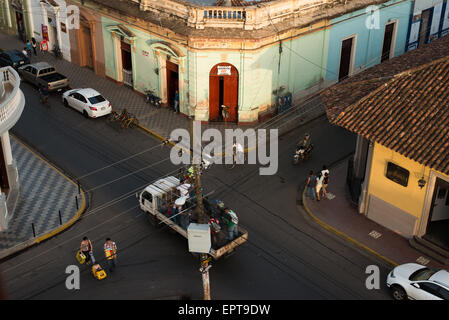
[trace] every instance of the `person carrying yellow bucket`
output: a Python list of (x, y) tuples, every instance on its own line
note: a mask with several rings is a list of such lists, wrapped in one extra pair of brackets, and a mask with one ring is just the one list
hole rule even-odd
[(115, 268), (116, 264), (117, 252), (117, 247), (115, 243), (109, 238), (107, 238), (104, 247), (105, 256), (108, 264), (108, 268), (109, 272), (113, 272)]

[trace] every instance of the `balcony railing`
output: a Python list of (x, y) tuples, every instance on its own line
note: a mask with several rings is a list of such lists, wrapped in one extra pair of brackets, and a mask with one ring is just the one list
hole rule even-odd
[(156, 13), (163, 13), (181, 18), (187, 20), (187, 26), (202, 29), (210, 27), (231, 28), (238, 28), (246, 30), (254, 30), (259, 29), (299, 16), (303, 17), (308, 15), (312, 19), (317, 13), (330, 6), (339, 3), (339, 0), (285, 0), (271, 1), (247, 2), (249, 5), (237, 7), (200, 5), (186, 1), (172, 0), (139, 0), (140, 10), (145, 11), (152, 11)]
[(25, 105), (25, 99), (20, 87), (20, 78), (17, 72), (12, 67), (8, 67), (4, 68), (0, 68), (0, 134), (1, 134), (8, 130), (19, 120)]

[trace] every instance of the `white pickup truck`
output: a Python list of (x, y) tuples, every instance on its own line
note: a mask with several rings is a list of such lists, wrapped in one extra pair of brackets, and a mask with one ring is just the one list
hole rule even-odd
[[(167, 216), (167, 212), (168, 204), (173, 203), (182, 197), (177, 189), (180, 185), (179, 179), (170, 175), (169, 177), (163, 178), (148, 186), (137, 195), (141, 209), (148, 214), (149, 221), (156, 226), (162, 224), (166, 225), (176, 232), (180, 234), (187, 239), (187, 231), (181, 226), (175, 223), (172, 218)], [(238, 225), (238, 235), (233, 241), (228, 241), (220, 246), (212, 246), (211, 250), (209, 254), (216, 259), (234, 252), (235, 248), (244, 243), (248, 237), (248, 232)], [(203, 200), (206, 213), (209, 217), (212, 216), (211, 205), (205, 197)], [(195, 205), (188, 207), (187, 202), (183, 213), (190, 214), (194, 212)], [(220, 232), (226, 232), (226, 227), (222, 224), (222, 229)], [(194, 213), (191, 217), (195, 217)]]

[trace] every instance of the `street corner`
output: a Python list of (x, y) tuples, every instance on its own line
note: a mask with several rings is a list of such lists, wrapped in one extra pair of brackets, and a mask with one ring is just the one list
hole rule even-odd
[(0, 257), (4, 258), (55, 236), (68, 228), (78, 220), (87, 208), (87, 197), (80, 185), (75, 182), (60, 170), (17, 138), (11, 135), (11, 147), (19, 174), (19, 180), (20, 190), (16, 205), (9, 219), (8, 226), (0, 235)]

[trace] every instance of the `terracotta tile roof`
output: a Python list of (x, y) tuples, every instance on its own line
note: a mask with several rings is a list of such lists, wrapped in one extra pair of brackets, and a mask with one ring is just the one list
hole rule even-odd
[(328, 88), (321, 93), (321, 97), (328, 117), (331, 122), (347, 107), (355, 103), (394, 77), (395, 75), (407, 70), (415, 68), (431, 62), (435, 60), (449, 55), (449, 36), (445, 36), (422, 47), (405, 53), (399, 56), (384, 62), (357, 74)]
[[(371, 141), (376, 142), (409, 158), (446, 174), (449, 174), (449, 55), (419, 67), (395, 75), (393, 79), (382, 85), (355, 103), (346, 108), (335, 117), (332, 122), (362, 136)], [(348, 84), (343, 91), (356, 89), (355, 96), (378, 81), (374, 80), (363, 83), (359, 86), (355, 83)]]

